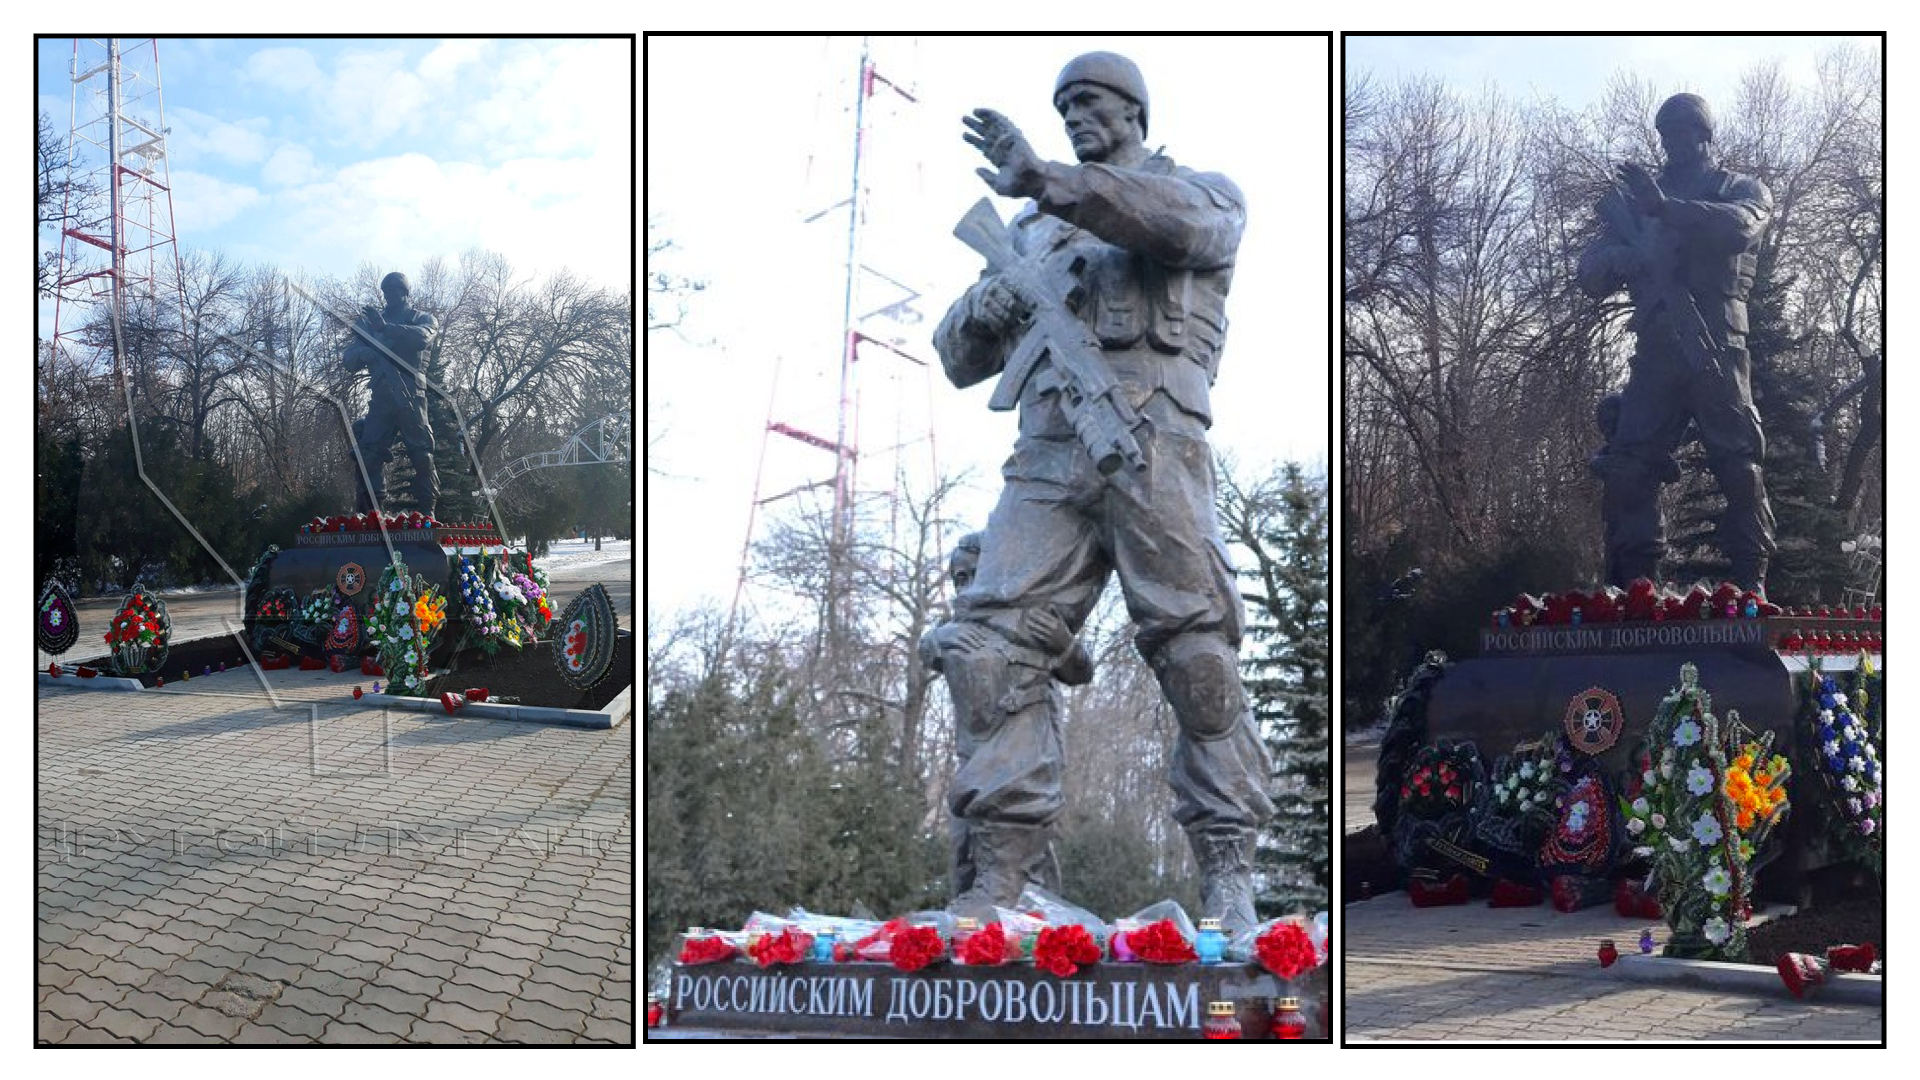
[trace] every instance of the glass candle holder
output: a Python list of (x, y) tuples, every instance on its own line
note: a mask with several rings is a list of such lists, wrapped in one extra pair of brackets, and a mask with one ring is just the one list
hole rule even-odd
[(814, 932), (813, 941), (810, 952), (810, 958), (813, 962), (824, 963), (832, 963), (834, 954), (834, 948), (837, 938), (835, 931), (829, 928), (821, 927)]
[(1241, 1027), (1236, 1015), (1236, 1007), (1232, 1001), (1214, 1001), (1209, 1003), (1207, 1017), (1203, 1024), (1203, 1038), (1207, 1040), (1240, 1040), (1242, 1036)]
[(1269, 1025), (1269, 1033), (1274, 1039), (1286, 1041), (1303, 1039), (1306, 1031), (1306, 1022), (1300, 1008), (1299, 998), (1293, 997), (1283, 997), (1276, 1000)]
[(1221, 927), (1221, 920), (1217, 918), (1202, 918), (1200, 922), (1195, 944), (1195, 950), (1200, 962), (1204, 964), (1217, 964), (1223, 962), (1226, 943), (1226, 938)]

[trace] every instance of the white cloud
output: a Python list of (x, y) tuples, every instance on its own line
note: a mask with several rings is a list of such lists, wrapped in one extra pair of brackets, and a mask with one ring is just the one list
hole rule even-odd
[(272, 88), (291, 94), (304, 94), (325, 84), (326, 80), (314, 58), (306, 49), (297, 47), (276, 47), (259, 51), (250, 56), (241, 69), (242, 78), (263, 83)]
[(479, 61), (492, 50), (493, 42), (484, 40), (468, 39), (455, 39), (444, 42), (421, 60), (418, 71), (421, 78), (437, 86), (452, 82), (457, 77), (460, 68)]
[(419, 131), (421, 110), (428, 100), (422, 80), (402, 66), (403, 53), (395, 49), (373, 52), (345, 52), (339, 57), (336, 73), (324, 98), (322, 122), (330, 125), (336, 142), (356, 143), (365, 140), (379, 140), (403, 131)]
[[(453, 259), (468, 248), (483, 247), (505, 254), (520, 273), (542, 275), (566, 268), (609, 287), (623, 288), (630, 282), (632, 222), (627, 160), (624, 156), (560, 161), (523, 158), (491, 166), (437, 161), (423, 154), (410, 153), (351, 164), (326, 180), (289, 189), (274, 196), (271, 228), (299, 262), (283, 264), (339, 274), (364, 261), (415, 269), (430, 257)], [(256, 237), (271, 248), (271, 234)]]
[(262, 194), (251, 186), (233, 183), (196, 171), (175, 169), (172, 173), (174, 210), (177, 234), (191, 243), (192, 239), (231, 221), (262, 201)]
[(195, 109), (176, 105), (167, 115), (168, 134), (167, 149), (173, 162), (191, 167), (203, 163), (204, 158), (214, 158), (242, 164), (251, 164), (267, 159), (269, 142), (265, 134), (270, 122), (262, 116), (236, 121), (228, 121)]
[(318, 178), (319, 174), (315, 168), (313, 155), (304, 147), (293, 144), (286, 144), (277, 149), (261, 170), (261, 179), (269, 186), (282, 187), (310, 182)]
[(491, 74), (492, 92), (486, 97), (454, 111), (454, 133), (464, 143), (494, 147), (508, 153), (565, 154), (589, 149), (612, 137), (625, 144), (631, 129), (631, 55), (627, 42), (594, 40), (515, 45)]

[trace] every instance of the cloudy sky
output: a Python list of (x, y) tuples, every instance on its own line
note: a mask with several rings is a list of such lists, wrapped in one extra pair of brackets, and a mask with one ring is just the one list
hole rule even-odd
[[(161, 39), (159, 53), (178, 234), (186, 248), (220, 249), (238, 260), (319, 274), (349, 274), (363, 261), (410, 270), (434, 255), (452, 259), (473, 246), (502, 252), (521, 273), (544, 275), (564, 267), (610, 288), (631, 285), (633, 45), (629, 40), (331, 39)], [(63, 136), (69, 122), (72, 38), (39, 41), (38, 100)], [(151, 71), (151, 49), (141, 49), (133, 63)]]

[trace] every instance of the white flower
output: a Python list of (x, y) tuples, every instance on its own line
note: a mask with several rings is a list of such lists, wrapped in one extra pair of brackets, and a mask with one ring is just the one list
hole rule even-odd
[(410, 649), (404, 654), (404, 662), (409, 666), (415, 665), (418, 661), (415, 652)]
[(1713, 783), (1712, 773), (1708, 770), (1696, 765), (1689, 769), (1686, 779), (1686, 786), (1689, 793), (1697, 797), (1706, 795), (1712, 789)]
[(1864, 758), (1859, 757), (1855, 757), (1848, 760), (1848, 771), (1856, 773), (1863, 772), (1866, 764)]
[(1655, 774), (1651, 768), (1643, 772), (1642, 780), (1644, 785), (1648, 787), (1653, 787), (1656, 783), (1656, 779)]
[(1839, 755), (1840, 750), (1840, 743), (1836, 740), (1829, 740), (1822, 745), (1823, 753), (1829, 756)]
[(1673, 762), (1670, 755), (1663, 759), (1660, 769), (1660, 775), (1662, 779), (1671, 780), (1673, 771)]
[(1523, 762), (1520, 766), (1518, 773), (1519, 777), (1525, 779), (1531, 779), (1535, 773), (1531, 762)]
[(1691, 830), (1693, 837), (1704, 846), (1708, 846), (1718, 842), (1724, 834), (1721, 827), (1710, 813), (1702, 813), (1694, 823)]
[(1858, 818), (1863, 812), (1863, 805), (1860, 799), (1857, 798), (1847, 799), (1847, 807), (1851, 816)]
[(1731, 927), (1723, 916), (1715, 915), (1706, 921), (1702, 929), (1704, 935), (1710, 943), (1716, 946), (1724, 944), (1731, 937)]
[(1660, 813), (1656, 812), (1650, 815), (1650, 823), (1656, 829), (1665, 829), (1667, 822), (1666, 817)]
[(403, 641), (411, 639), (414, 635), (414, 631), (411, 624), (402, 624), (399, 630), (398, 635), (399, 639)]
[(1677, 837), (1669, 837), (1668, 842), (1673, 851), (1680, 853), (1684, 853), (1690, 850), (1691, 846), (1690, 842), (1683, 838)]
[(1723, 866), (1715, 866), (1702, 877), (1702, 884), (1714, 897), (1725, 897), (1731, 889), (1731, 877)]
[(1638, 818), (1629, 818), (1625, 826), (1632, 835), (1639, 836), (1645, 829), (1645, 822)]
[(1686, 719), (1676, 726), (1673, 736), (1673, 741), (1676, 746), (1685, 747), (1693, 745), (1699, 741), (1701, 732), (1700, 725), (1692, 719)]
[(1841, 781), (1843, 788), (1850, 792), (1858, 790), (1859, 782), (1853, 775), (1850, 774), (1843, 777)]
[(1645, 797), (1644, 796), (1634, 799), (1632, 804), (1632, 808), (1636, 814), (1643, 815), (1650, 813), (1650, 805)]
[(61, 611), (56, 607), (49, 612), (49, 622), (51, 626), (58, 628), (62, 624), (63, 618)]

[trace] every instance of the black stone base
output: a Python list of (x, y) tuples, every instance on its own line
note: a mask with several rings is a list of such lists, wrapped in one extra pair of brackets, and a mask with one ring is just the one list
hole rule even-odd
[(1160, 965), (1101, 963), (1062, 980), (1029, 964), (975, 967), (946, 963), (908, 974), (878, 963), (808, 963), (763, 969), (749, 963), (731, 962), (674, 969), (664, 1028), (648, 1030), (648, 1037), (1069, 1040), (1199, 1040), (1209, 1001), (1233, 1000), (1246, 1039), (1266, 1040), (1273, 998), (1300, 997), (1310, 1039), (1327, 1039), (1328, 981), (1325, 965), (1288, 984), (1255, 965)]

